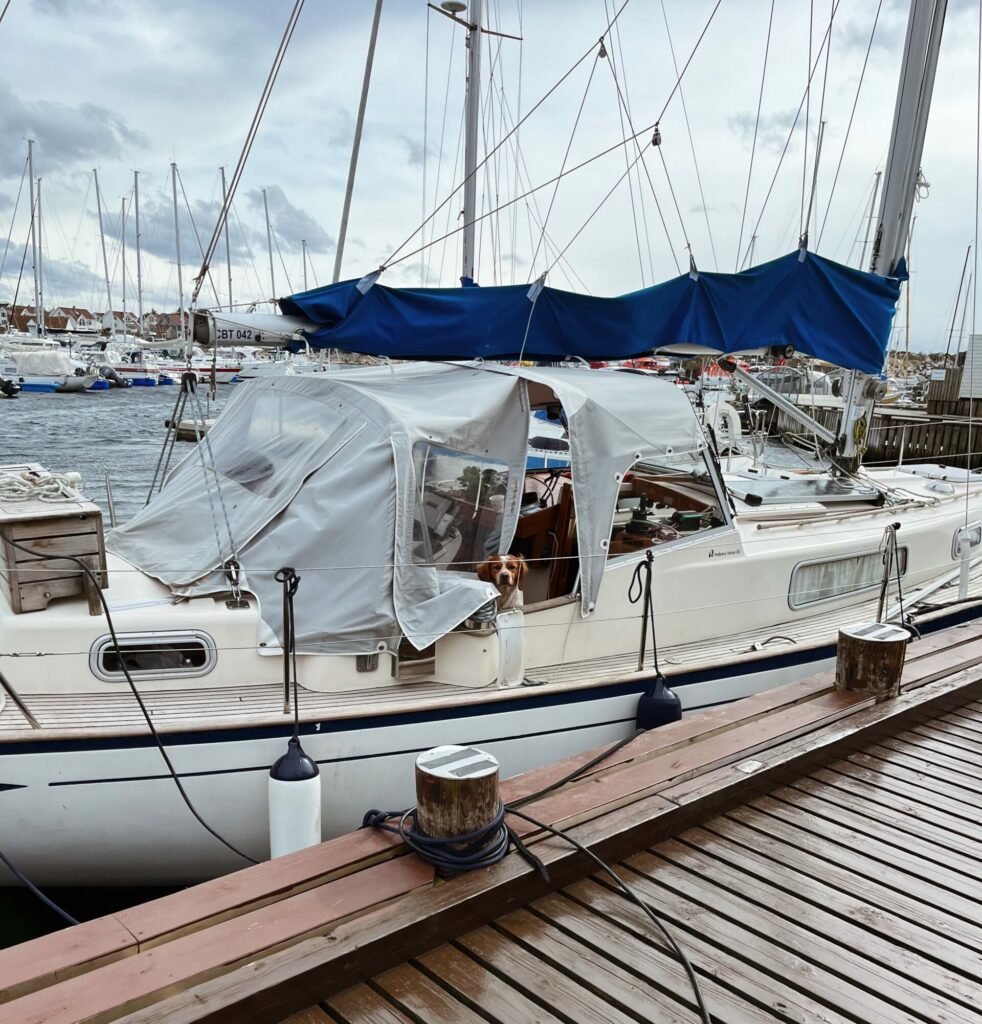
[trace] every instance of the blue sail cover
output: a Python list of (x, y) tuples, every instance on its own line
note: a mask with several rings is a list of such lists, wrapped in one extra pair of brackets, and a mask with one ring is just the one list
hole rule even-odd
[(399, 359), (446, 360), (480, 358), (491, 360), (528, 359), (555, 361), (574, 355), (592, 361), (630, 358), (665, 346), (687, 344), (733, 353), (768, 346), (793, 346), (795, 351), (867, 373), (879, 373), (884, 363), (901, 281), (853, 269), (801, 249), (783, 257), (736, 274), (694, 272), (620, 297), (602, 298), (528, 285), (454, 288), (391, 288), (369, 280), (341, 282), (279, 300), (282, 313), (306, 317), (321, 326), (306, 336), (310, 344)]

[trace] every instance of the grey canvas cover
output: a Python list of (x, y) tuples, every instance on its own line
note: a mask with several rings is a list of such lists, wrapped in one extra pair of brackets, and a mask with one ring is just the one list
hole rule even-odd
[(397, 649), (403, 635), (419, 650), (446, 634), (498, 593), (475, 576), (476, 563), (511, 546), (523, 491), (530, 411), (529, 394), (561, 401), (568, 417), (580, 561), (582, 614), (592, 611), (601, 581), (616, 498), (623, 473), (641, 458), (701, 449), (703, 436), (686, 396), (671, 385), (641, 377), (584, 370), (424, 363), (261, 379), (240, 387), (207, 436), (169, 475), (162, 491), (133, 519), (109, 533), (108, 548), (183, 596), (221, 593), (229, 588), (221, 567), (233, 556), (241, 567), (243, 589), (259, 598), (262, 640), (273, 651), (282, 632), (281, 586), (273, 578), (280, 567), (293, 566), (302, 577), (296, 600), (298, 650), (307, 653), (358, 654)]
[(421, 364), (262, 379), (241, 387), (213, 427), (207, 439), (175, 468), (158, 496), (134, 518), (108, 535), (110, 549), (183, 595), (219, 593), (229, 586), (219, 569), (233, 553), (241, 565), (243, 588), (258, 596), (267, 642), (281, 635), (280, 586), (273, 577), (280, 567), (294, 566), (302, 578), (296, 601), (298, 647), (306, 652), (364, 653), (397, 648), (402, 633), (419, 649), (449, 631), (498, 593), (476, 578), (472, 565), (439, 568), (414, 553), (417, 483), (412, 451), (417, 444), (491, 459), (503, 467), (508, 480), (500, 500), (500, 527), (483, 539), (496, 550), (513, 536), (523, 484), (528, 415), (523, 382), (456, 365)]
[(562, 405), (566, 415), (569, 433), (580, 577), (581, 614), (585, 617), (593, 611), (604, 571), (618, 493), (624, 474), (639, 460), (701, 451), (705, 446), (704, 434), (685, 392), (668, 382), (644, 376), (566, 367), (544, 368), (489, 366), (494, 372), (519, 375), (533, 386), (532, 392), (550, 389)]

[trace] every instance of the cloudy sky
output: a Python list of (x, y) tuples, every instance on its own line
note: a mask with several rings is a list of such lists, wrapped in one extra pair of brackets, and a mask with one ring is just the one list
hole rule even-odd
[[(674, 276), (693, 258), (698, 268), (727, 270), (779, 256), (795, 247), (811, 191), (819, 117), (826, 122), (810, 221), (810, 247), (833, 259), (859, 266), (875, 171), (884, 167), (908, 8), (904, 0), (723, 0), (709, 22), (716, 0), (629, 0), (598, 58), (599, 43), (616, 0), (485, 0), (487, 25), (523, 39), (485, 38), (482, 153), (502, 143), (480, 172), (478, 204), (489, 216), (480, 222), (480, 283), (526, 281), (548, 270), (551, 285), (613, 295)], [(133, 170), (139, 170), (145, 304), (174, 309), (178, 297), (169, 163), (177, 161), (185, 290), (196, 270), (216, 218), (220, 164), (233, 169), (293, 0), (14, 0), (0, 28), (0, 247), (11, 236), (0, 278), (0, 296), (19, 300), (32, 299), (26, 185), (18, 203), (28, 136), (36, 140), (37, 173), (43, 178), (45, 302), (104, 308), (106, 300), (91, 168), (99, 168), (114, 306), (121, 305), (120, 203), (132, 198)], [(308, 284), (329, 282), (374, 0), (307, 0), (235, 200), (231, 229), (234, 301), (260, 301), (302, 289), (301, 239), (308, 240)], [(453, 284), (460, 273), (459, 234), (439, 240), (459, 227), (464, 33), (420, 0), (385, 0), (343, 269), (344, 277), (359, 276), (385, 263), (387, 284)], [(944, 348), (966, 247), (974, 238), (977, 3), (951, 0), (923, 162), (931, 193), (918, 204), (912, 250), (910, 333), (913, 348)], [(659, 119), (663, 145), (639, 157), (635, 144), (615, 144)], [(127, 223), (128, 304), (135, 303), (135, 239), (131, 213)], [(261, 196), (266, 188), (275, 239), (274, 277), (271, 283)], [(212, 273), (219, 301), (228, 302), (223, 248)], [(678, 92), (671, 88), (709, 20)], [(511, 135), (516, 120), (548, 93), (546, 101)], [(810, 8), (813, 79), (807, 96)], [(206, 285), (200, 302), (214, 305), (216, 293)], [(579, 169), (577, 164), (612, 147), (611, 152)], [(560, 186), (545, 184), (566, 168)]]

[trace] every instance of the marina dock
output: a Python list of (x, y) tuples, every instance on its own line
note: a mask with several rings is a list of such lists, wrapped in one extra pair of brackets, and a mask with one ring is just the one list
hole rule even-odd
[[(928, 635), (910, 645), (899, 694), (877, 702), (872, 695), (836, 689), (831, 673), (757, 695), (641, 735), (587, 774), (536, 799), (522, 810), (564, 831), (611, 864), (661, 916), (693, 964), (708, 1009), (717, 1022), (976, 1022), (982, 999), (982, 812), (977, 799), (982, 773), (982, 623), (973, 621)], [(642, 914), (570, 844), (516, 818), (513, 827), (548, 868), (551, 885), (514, 851), (493, 868), (444, 880), (389, 834), (367, 829), (0, 952), (0, 1014), (7, 1024), (127, 1021), (131, 1024), (246, 1021), (292, 1024), (517, 1021), (691, 1021), (697, 1019), (692, 988), (680, 962)], [(586, 754), (506, 780), (500, 790), (506, 803), (555, 783), (591, 756)]]

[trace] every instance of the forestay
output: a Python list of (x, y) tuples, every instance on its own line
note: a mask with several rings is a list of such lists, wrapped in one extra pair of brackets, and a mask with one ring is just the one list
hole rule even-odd
[(611, 298), (586, 296), (547, 287), (510, 286), (453, 288), (390, 288), (370, 278), (334, 284), (279, 300), (283, 313), (307, 318), (320, 326), (306, 335), (309, 344), (404, 359), (560, 359), (571, 356), (593, 359), (622, 359), (672, 345), (692, 345), (728, 353), (769, 346), (793, 346), (795, 351), (869, 374), (882, 371), (901, 281), (849, 268), (803, 249), (737, 274), (694, 272), (642, 290)]

